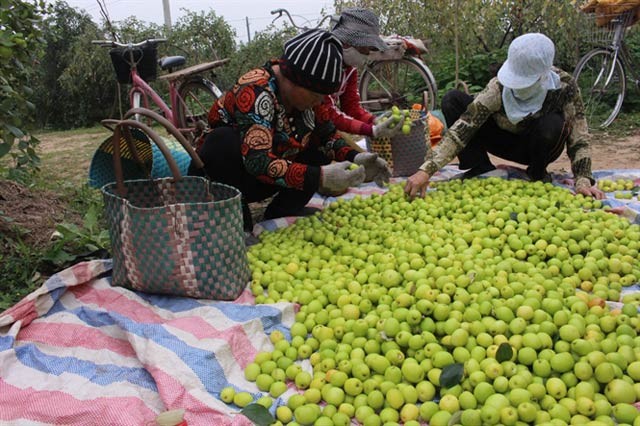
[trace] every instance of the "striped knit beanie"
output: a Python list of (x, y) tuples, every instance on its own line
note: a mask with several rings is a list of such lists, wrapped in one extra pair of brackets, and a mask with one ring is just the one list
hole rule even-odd
[(316, 93), (327, 94), (335, 93), (340, 87), (342, 79), (342, 49), (340, 41), (329, 32), (318, 29), (314, 29), (305, 32), (291, 39), (285, 43), (283, 56), (280, 64), (283, 75), (293, 83)]

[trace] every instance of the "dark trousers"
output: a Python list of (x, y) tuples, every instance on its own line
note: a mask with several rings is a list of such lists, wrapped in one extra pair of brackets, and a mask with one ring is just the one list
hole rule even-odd
[[(241, 143), (239, 132), (229, 127), (220, 127), (210, 132), (206, 138), (198, 153), (205, 165), (205, 170), (209, 179), (235, 187), (242, 193), (245, 212), (245, 228), (247, 224), (247, 203), (261, 201), (276, 195), (265, 211), (264, 218), (268, 219), (297, 214), (307, 204), (314, 194), (312, 190), (306, 191), (266, 184), (260, 181), (254, 176), (248, 173), (244, 166), (243, 159), (240, 149)], [(322, 153), (317, 150), (302, 151), (297, 157), (295, 161), (314, 166), (319, 166), (329, 164), (330, 160)], [(202, 171), (190, 166), (189, 175), (203, 175)]]
[[(485, 122), (458, 155), (459, 163), (459, 168), (463, 170), (490, 164), (488, 153), (504, 159), (528, 166), (527, 172), (532, 179), (537, 180), (545, 178), (547, 166), (558, 158), (564, 149), (569, 133), (562, 113), (551, 113), (531, 121), (524, 132), (520, 134), (515, 134), (499, 128), (492, 117)], [(473, 100), (472, 96), (460, 91), (452, 90), (445, 94), (442, 100), (442, 111), (450, 128), (459, 118)]]

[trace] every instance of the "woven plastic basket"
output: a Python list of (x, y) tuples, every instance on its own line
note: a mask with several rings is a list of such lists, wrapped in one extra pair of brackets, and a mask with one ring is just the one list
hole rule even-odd
[(415, 111), (411, 110), (410, 114), (413, 124), (411, 131), (408, 135), (401, 134), (391, 138), (367, 138), (367, 150), (371, 152), (375, 152), (385, 159), (391, 168), (393, 177), (406, 177), (415, 173), (424, 162), (430, 149), (430, 133), (428, 129), (428, 124), (426, 119), (420, 116), (420, 111)]
[[(113, 284), (144, 292), (220, 300), (235, 300), (250, 281), (250, 274), (244, 241), (241, 195), (237, 189), (193, 176), (181, 176), (177, 165), (160, 137), (148, 126), (133, 120), (114, 121), (113, 154), (116, 181), (102, 188), (113, 253)], [(117, 141), (124, 138), (136, 158), (140, 158), (132, 142), (131, 134), (134, 129), (140, 130), (156, 145), (165, 157), (173, 177), (158, 179), (124, 180), (122, 171), (120, 145)], [(187, 149), (197, 168), (203, 164), (192, 149)]]

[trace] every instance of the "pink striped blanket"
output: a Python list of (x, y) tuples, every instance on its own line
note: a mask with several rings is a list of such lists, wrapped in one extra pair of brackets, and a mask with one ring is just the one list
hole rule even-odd
[[(262, 395), (253, 383), (244, 380), (243, 370), (259, 351), (273, 350), (267, 335), (279, 329), (288, 337), (288, 328), (294, 320), (294, 306), (286, 303), (256, 306), (250, 293), (246, 291), (235, 302), (218, 302), (138, 293), (110, 285), (111, 261), (94, 261), (75, 265), (53, 276), (40, 288), (0, 315), (0, 425), (152, 425), (158, 413), (171, 409), (185, 409), (187, 425), (250, 425), (249, 420), (238, 413), (237, 407), (223, 403), (219, 398), (220, 390), (229, 385), (253, 393), (256, 398)], [(634, 221), (638, 221), (640, 205), (637, 201), (619, 201), (612, 198), (606, 201)], [(292, 224), (294, 219), (287, 218), (260, 223), (255, 233)], [(373, 185), (364, 185), (345, 194), (345, 198), (382, 191)], [(518, 170), (501, 168), (491, 173), (508, 178), (518, 177)], [(316, 195), (310, 204), (321, 207), (334, 200)], [(622, 171), (603, 171), (595, 174), (612, 180), (621, 175)], [(445, 168), (438, 178), (449, 179), (456, 172)], [(640, 171), (625, 170), (625, 177), (633, 176), (640, 183)], [(554, 176), (558, 185), (567, 183), (565, 176)]]

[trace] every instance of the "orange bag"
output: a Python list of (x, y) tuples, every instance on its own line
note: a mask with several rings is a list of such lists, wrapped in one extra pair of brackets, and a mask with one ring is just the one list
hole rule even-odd
[(430, 143), (432, 148), (436, 146), (440, 141), (444, 132), (445, 128), (444, 122), (433, 114), (430, 111), (427, 115), (427, 120), (430, 136)]

